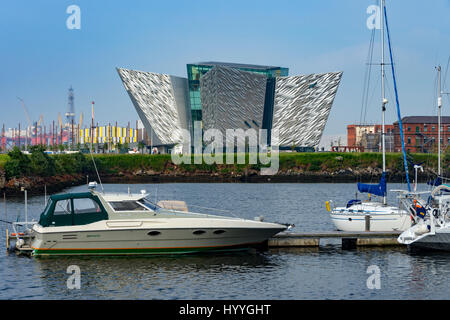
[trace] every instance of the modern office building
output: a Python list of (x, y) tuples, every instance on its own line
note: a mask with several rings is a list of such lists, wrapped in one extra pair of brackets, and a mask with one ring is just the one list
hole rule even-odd
[(119, 75), (147, 131), (151, 133), (152, 145), (170, 147), (182, 141), (182, 129), (187, 129), (192, 134), (194, 121), (201, 121), (203, 130), (214, 128), (223, 132), (227, 129), (268, 129), (270, 139), (270, 131), (278, 128), (280, 148), (302, 148), (315, 149), (318, 145), (342, 76), (342, 72), (293, 76), (289, 76), (289, 68), (217, 62), (203, 62), (187, 65), (188, 78), (117, 68)]

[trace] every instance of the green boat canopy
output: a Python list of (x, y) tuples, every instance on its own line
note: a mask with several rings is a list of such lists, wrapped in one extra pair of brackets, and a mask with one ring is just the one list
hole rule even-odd
[(54, 195), (51, 196), (46, 208), (40, 216), (39, 224), (44, 227), (56, 226), (61, 226), (84, 225), (103, 220), (108, 220), (108, 215), (99, 198), (88, 191), (83, 193), (73, 193)]

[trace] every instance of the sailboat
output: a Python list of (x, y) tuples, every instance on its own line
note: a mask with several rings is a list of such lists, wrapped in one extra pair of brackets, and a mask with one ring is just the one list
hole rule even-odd
[(441, 67), (438, 66), (438, 102), (438, 175), (436, 179), (428, 183), (433, 187), (431, 194), (426, 201), (420, 199), (414, 198), (414, 202), (417, 219), (417, 223), (399, 236), (398, 242), (414, 248), (441, 250), (450, 251), (450, 184), (443, 183), (444, 180), (449, 180), (442, 177), (441, 166), (441, 146), (440, 142), (441, 130), (441, 113), (442, 103), (441, 78)]
[[(411, 215), (408, 211), (396, 206), (387, 205), (386, 168), (385, 125), (385, 112), (388, 101), (385, 97), (385, 63), (384, 59), (385, 53), (384, 43), (385, 23), (387, 31), (394, 82), (397, 101), (397, 108), (403, 151), (405, 162), (405, 169), (407, 174), (406, 156), (403, 141), (403, 134), (396, 87), (394, 67), (392, 61), (392, 53), (390, 45), (389, 31), (387, 21), (385, 1), (381, 0), (381, 68), (381, 78), (382, 124), (382, 160), (383, 171), (379, 183), (376, 185), (358, 183), (358, 192), (369, 194), (369, 200), (365, 201), (357, 199), (350, 200), (345, 207), (333, 207), (333, 201), (327, 201), (326, 205), (333, 223), (338, 230), (343, 231), (356, 231), (360, 232), (367, 231), (402, 231), (411, 227), (412, 222)], [(370, 195), (381, 197), (381, 201), (372, 200)], [(409, 190), (409, 180), (407, 177), (408, 185)]]

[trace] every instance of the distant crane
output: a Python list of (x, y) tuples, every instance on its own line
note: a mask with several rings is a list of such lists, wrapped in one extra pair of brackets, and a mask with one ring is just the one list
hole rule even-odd
[[(27, 135), (28, 137), (28, 132), (30, 132), (31, 127), (32, 129), (32, 124), (31, 119), (29, 115), (28, 111), (23, 100), (19, 97), (17, 97), (18, 99), (21, 103), (25, 113), (27, 119), (28, 125), (27, 130), (26, 128)], [(19, 125), (19, 143), (20, 141), (20, 123)], [(27, 137), (25, 140), (25, 147), (27, 147)]]
[(17, 98), (21, 103), (25, 113), (28, 123), (29, 126), (31, 126), (31, 119), (29, 115), (28, 111), (25, 105), (24, 100), (19, 97), (17, 97)]
[(43, 116), (41, 113), (37, 126), (38, 126), (42, 125), (40, 124), (43, 123)]

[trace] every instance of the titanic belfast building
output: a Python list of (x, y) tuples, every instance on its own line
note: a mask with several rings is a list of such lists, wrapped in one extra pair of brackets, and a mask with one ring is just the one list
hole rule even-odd
[(200, 121), (204, 131), (213, 128), (224, 132), (228, 129), (267, 129), (270, 137), (271, 130), (279, 129), (279, 149), (312, 150), (318, 146), (342, 76), (342, 72), (289, 76), (289, 69), (282, 67), (216, 62), (202, 62), (187, 65), (187, 78), (148, 72), (117, 68), (118, 73), (140, 118), (152, 140), (152, 145), (169, 148), (183, 141), (182, 128), (192, 133), (195, 121)]

